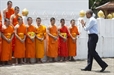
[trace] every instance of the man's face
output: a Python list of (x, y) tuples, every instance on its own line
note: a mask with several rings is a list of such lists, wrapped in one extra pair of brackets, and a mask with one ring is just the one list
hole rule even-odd
[(74, 26), (75, 25), (75, 21), (72, 21), (71, 24), (72, 25)]
[(41, 20), (39, 19), (36, 20), (38, 26), (39, 25), (41, 24)]
[(21, 10), (17, 9), (16, 8), (15, 13), (19, 13), (19, 11)]
[(22, 24), (23, 23), (23, 19), (21, 18), (20, 17), (19, 23)]
[(62, 21), (61, 24), (64, 25), (65, 23), (65, 21)]
[(9, 1), (8, 7), (11, 8), (12, 7), (12, 3), (10, 2)]
[(55, 24), (55, 20), (52, 20), (51, 23), (53, 26)]
[(28, 24), (32, 24), (33, 21), (30, 17), (28, 23)]
[(86, 12), (86, 17), (88, 18), (92, 17), (91, 16), (89, 12)]

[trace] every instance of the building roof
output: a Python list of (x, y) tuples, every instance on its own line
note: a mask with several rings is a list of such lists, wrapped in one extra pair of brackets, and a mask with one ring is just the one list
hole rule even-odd
[(111, 2), (108, 2), (100, 6), (96, 7), (96, 9), (101, 9), (99, 10), (105, 9), (112, 10), (113, 9), (114, 11), (114, 1), (109, 1)]

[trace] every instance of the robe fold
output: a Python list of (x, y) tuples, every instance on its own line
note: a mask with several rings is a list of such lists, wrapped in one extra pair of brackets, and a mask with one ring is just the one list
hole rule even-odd
[[(48, 34), (49, 39), (48, 37), (48, 47), (47, 56), (49, 57), (53, 57), (54, 58), (58, 56), (58, 39), (56, 40), (50, 36)], [(49, 33), (53, 35), (54, 36), (58, 36), (58, 30), (56, 26), (55, 25), (49, 28)]]
[[(0, 34), (0, 60), (1, 60), (1, 56), (2, 46), (2, 39)], [(0, 32), (1, 34), (2, 28), (2, 20), (1, 11), (0, 13)]]
[[(60, 37), (59, 38), (59, 54), (58, 52), (59, 56), (66, 57), (68, 57), (68, 48), (67, 41), (69, 40), (65, 41)], [(60, 35), (62, 35), (64, 37), (68, 38), (69, 37), (69, 33), (67, 28), (68, 27), (65, 26), (61, 27), (59, 31), (60, 31)]]
[[(45, 40), (41, 41), (36, 38), (35, 43), (36, 47), (35, 45), (36, 51), (36, 58), (43, 58), (45, 53), (44, 48), (44, 41)], [(46, 27), (42, 25), (41, 25), (37, 28), (36, 29), (36, 35), (40, 38), (44, 37), (45, 39), (46, 37)]]
[[(14, 56), (16, 58), (24, 58), (25, 56), (25, 42), (23, 43), (17, 38), (15, 39), (15, 43)], [(27, 32), (26, 30), (26, 26), (24, 24), (20, 25), (17, 29), (17, 34), (22, 40), (24, 38), (24, 34), (25, 36)]]
[[(34, 42), (27, 36), (26, 41), (26, 51), (25, 53), (26, 55), (25, 54), (26, 58), (34, 58), (35, 56), (35, 39)], [(30, 25), (27, 29), (27, 34), (31, 36), (32, 38), (35, 34), (35, 27), (32, 25)]]
[[(74, 42), (70, 36), (68, 39), (68, 50), (69, 56), (76, 56), (77, 54), (76, 50), (77, 48), (76, 41)], [(78, 34), (79, 36), (79, 34), (78, 30), (76, 26), (72, 26), (74, 27), (69, 28), (70, 34), (75, 38)]]
[[(18, 15), (14, 17), (13, 18), (12, 22), (13, 26), (16, 26), (18, 23), (18, 17), (21, 15)], [(15, 40), (16, 38), (15, 35), (12, 41), (12, 49), (14, 52), (15, 46)]]
[[(7, 61), (11, 60), (12, 56), (12, 42), (8, 43), (5, 39), (2, 39), (2, 48), (1, 57), (1, 61)], [(11, 25), (7, 27), (7, 28), (2, 30), (3, 35), (7, 38), (10, 39), (12, 35), (13, 33), (14, 35), (14, 29)]]
[(6, 14), (5, 12), (6, 18), (10, 19), (11, 15), (14, 14), (14, 9), (12, 8), (7, 10), (6, 9)]

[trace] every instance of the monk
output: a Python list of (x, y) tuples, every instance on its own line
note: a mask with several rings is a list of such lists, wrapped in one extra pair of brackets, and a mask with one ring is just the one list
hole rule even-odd
[(8, 8), (4, 9), (3, 14), (4, 20), (5, 18), (10, 19), (11, 15), (14, 14), (14, 9), (12, 7), (12, 1), (8, 1), (7, 3), (7, 7)]
[(1, 57), (2, 45), (2, 40), (1, 36), (2, 24), (2, 19), (1, 10), (0, 12), (0, 65), (1, 63)]
[(52, 17), (50, 20), (51, 24), (52, 25), (48, 27), (48, 33), (49, 39), (48, 44), (48, 48), (47, 52), (48, 60), (49, 62), (49, 58), (52, 58), (52, 61), (55, 62), (56, 61), (55, 58), (57, 58), (58, 54), (58, 30), (55, 24), (55, 18)]
[(26, 27), (23, 23), (23, 20), (21, 16), (19, 17), (18, 18), (18, 23), (15, 27), (15, 37), (16, 35), (15, 45), (14, 56), (16, 60), (16, 63), (17, 65), (20, 58), (20, 63), (23, 64), (24, 64), (23, 58), (24, 60), (25, 56), (25, 44), (26, 34), (27, 30), (26, 32)]
[(12, 41), (14, 34), (14, 28), (11, 26), (10, 21), (9, 19), (5, 19), (5, 24), (7, 25), (3, 25), (2, 28), (2, 39), (3, 37), (2, 42), (2, 47), (1, 60), (3, 62), (3, 66), (6, 62), (8, 64), (12, 64), (9, 62), (11, 62), (12, 56), (12, 48), (11, 44), (12, 46)]
[(76, 48), (78, 47), (76, 45), (77, 35), (79, 35), (79, 33), (76, 25), (75, 24), (75, 20), (73, 19), (69, 22), (71, 23), (71, 27), (69, 27), (70, 37), (68, 39), (68, 48), (69, 60), (71, 61), (75, 61), (73, 57), (77, 55)]
[(31, 17), (28, 17), (27, 19), (28, 23), (27, 27), (28, 25), (27, 29), (27, 33), (26, 44), (26, 53), (25, 54), (27, 55), (25, 55), (27, 59), (27, 63), (31, 63), (30, 58), (35, 58), (35, 28), (32, 24), (33, 21)]
[(20, 8), (17, 6), (15, 6), (14, 10), (14, 14), (12, 14), (10, 20), (12, 25), (15, 26), (18, 24), (18, 18), (20, 15), (19, 14)]
[(68, 56), (68, 52), (67, 41), (69, 40), (67, 40), (69, 36), (69, 33), (67, 27), (65, 25), (65, 20), (63, 19), (60, 20), (61, 26), (59, 29), (59, 51), (60, 61), (66, 61)]
[(41, 18), (38, 17), (36, 20), (37, 25), (36, 32), (36, 45), (35, 43), (36, 47), (35, 45), (36, 49), (36, 63), (40, 62), (41, 64), (42, 62), (42, 60), (41, 60), (44, 56), (44, 52), (45, 54), (44, 49), (44, 41), (46, 37), (46, 27), (42, 25), (41, 24)]
[[(14, 14), (10, 16), (12, 17), (10, 19), (12, 26), (16, 26), (18, 23), (18, 17), (20, 16), (19, 13), (19, 7), (17, 5), (14, 9)], [(14, 53), (15, 43), (15, 35), (12, 41), (12, 49)]]

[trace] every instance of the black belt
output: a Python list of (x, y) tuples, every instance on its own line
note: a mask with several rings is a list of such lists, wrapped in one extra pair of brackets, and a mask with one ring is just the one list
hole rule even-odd
[(88, 34), (89, 36), (98, 35), (94, 33), (93, 33), (92, 34)]

